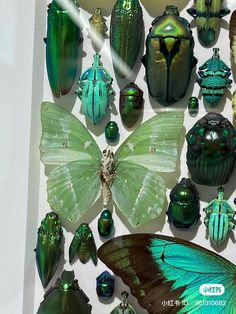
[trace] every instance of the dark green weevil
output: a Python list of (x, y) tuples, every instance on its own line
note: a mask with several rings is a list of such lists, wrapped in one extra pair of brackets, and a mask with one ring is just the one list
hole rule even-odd
[(41, 303), (37, 313), (38, 314), (90, 314), (92, 311), (92, 307), (89, 303), (89, 298), (85, 294), (78, 284), (78, 280), (74, 280), (74, 271), (63, 271), (61, 279), (57, 279), (55, 285), (48, 290), (44, 295), (44, 299)]
[(42, 284), (45, 289), (49, 282), (52, 278), (58, 266), (62, 252), (62, 243), (63, 231), (61, 227), (61, 223), (59, 219), (57, 214), (53, 212), (49, 212), (46, 216), (41, 222), (41, 225), (38, 230), (38, 235), (36, 249), (35, 248), (36, 256), (36, 262), (38, 271)]
[(93, 236), (92, 231), (86, 223), (82, 223), (76, 231), (76, 232), (70, 245), (69, 252), (69, 261), (71, 264), (73, 260), (76, 255), (77, 255), (82, 263), (86, 263), (89, 259), (91, 257), (94, 264), (96, 265), (97, 263), (97, 251), (95, 242)]
[(149, 31), (146, 41), (146, 54), (142, 60), (146, 70), (146, 79), (150, 95), (157, 101), (166, 107), (180, 100), (184, 97), (190, 78), (193, 67), (197, 64), (197, 60), (193, 55), (194, 41), (190, 27), (190, 26), (186, 19), (180, 17), (177, 6), (167, 6), (165, 11), (162, 16), (155, 18)]
[(170, 195), (170, 202), (167, 213), (168, 217), (168, 222), (176, 228), (182, 230), (186, 230), (192, 227), (196, 224), (200, 217), (199, 211), (200, 207), (199, 196), (195, 186), (193, 184), (190, 179), (182, 178), (182, 180), (171, 190)]
[[(56, 0), (53, 0), (51, 4), (49, 4), (47, 26), (46, 51), (46, 61), (48, 77), (52, 92), (55, 97), (59, 98), (63, 95), (66, 95), (71, 89), (76, 77), (77, 68), (79, 53), (79, 45), (82, 40), (82, 34), (79, 27), (71, 17), (69, 9), (60, 6)], [(75, 8), (79, 12), (78, 6), (75, 0), (65, 0), (64, 3), (66, 7), (70, 6)]]
[(194, 0), (195, 8), (191, 8), (187, 10), (190, 15), (196, 19), (196, 22), (199, 40), (202, 45), (207, 47), (213, 45), (215, 42), (217, 40), (220, 28), (220, 23), (221, 23), (220, 19), (230, 13), (230, 9), (222, 9), (222, 0)]
[(110, 31), (110, 43), (112, 50), (112, 57), (115, 71), (118, 76), (122, 78), (126, 77), (130, 69), (134, 67), (136, 61), (140, 50), (141, 44), (141, 40), (143, 36), (144, 29), (142, 9), (140, 5), (139, 0), (118, 0), (113, 8), (111, 16)]

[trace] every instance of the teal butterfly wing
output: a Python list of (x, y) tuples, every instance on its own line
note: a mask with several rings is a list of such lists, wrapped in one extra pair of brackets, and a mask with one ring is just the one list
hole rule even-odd
[(100, 166), (102, 153), (93, 138), (81, 122), (72, 114), (66, 110), (52, 103), (43, 103), (41, 107), (41, 112), (42, 134), (40, 148), (42, 162), (46, 165), (61, 165), (50, 172), (47, 184), (48, 200), (51, 208), (66, 219), (72, 221), (77, 221), (93, 204), (101, 194)]
[[(176, 313), (180, 314), (189, 313), (214, 314), (236, 314), (236, 309), (235, 305), (236, 297), (236, 266), (219, 255), (190, 242), (170, 237), (151, 234), (134, 234), (114, 238), (100, 247), (98, 251), (98, 257), (117, 275), (121, 277), (126, 284), (130, 287), (131, 291), (137, 298), (141, 306), (145, 308), (150, 314), (167, 313)], [(199, 290), (202, 284), (220, 284), (224, 286), (225, 292), (221, 295), (202, 295)]]
[(162, 212), (165, 198), (166, 189), (164, 179), (156, 172), (171, 172), (175, 170), (181, 133), (183, 126), (183, 112), (173, 111), (161, 113), (142, 124), (125, 140), (115, 154), (116, 168), (116, 174), (111, 188), (112, 192), (113, 198), (117, 206), (126, 217), (130, 223), (134, 228), (147, 224), (152, 220), (159, 216)]

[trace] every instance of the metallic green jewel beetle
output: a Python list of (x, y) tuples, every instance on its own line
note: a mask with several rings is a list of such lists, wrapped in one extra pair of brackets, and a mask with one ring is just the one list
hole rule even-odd
[[(59, 98), (63, 95), (66, 95), (71, 89), (76, 77), (77, 68), (79, 53), (79, 45), (82, 40), (82, 34), (80, 28), (71, 18), (69, 10), (63, 8), (58, 4), (56, 0), (53, 0), (51, 4), (49, 4), (47, 27), (46, 50), (46, 61), (48, 77), (52, 92), (55, 97)], [(65, 5), (74, 7), (79, 10), (75, 0), (65, 0)]]
[[(140, 5), (139, 0), (118, 0), (113, 8), (111, 16), (110, 31), (110, 44), (112, 48), (112, 56), (114, 67), (115, 72), (119, 77), (124, 78), (127, 76), (127, 71), (126, 67), (133, 68), (137, 59), (141, 46), (141, 42), (144, 30), (143, 16), (142, 9)], [(123, 61), (124, 62), (120, 62), (119, 58)]]
[(220, 187), (218, 190), (218, 198), (210, 202), (204, 210), (206, 216), (204, 220), (204, 224), (205, 224), (209, 231), (210, 239), (215, 245), (220, 244), (225, 241), (226, 238), (230, 229), (235, 229), (235, 224), (234, 217), (236, 213), (233, 209), (224, 198), (224, 187)]
[(146, 54), (142, 60), (146, 70), (146, 79), (150, 95), (157, 101), (166, 106), (170, 105), (180, 100), (184, 97), (190, 78), (192, 69), (196, 65), (197, 60), (193, 55), (194, 41), (189, 23), (183, 18), (179, 16), (178, 8), (175, 6), (167, 6), (165, 11), (162, 16), (155, 18), (149, 31), (146, 41)]
[(96, 265), (97, 263), (97, 251), (95, 242), (93, 236), (92, 231), (88, 225), (89, 224), (83, 223), (78, 227), (70, 245), (69, 252), (69, 261), (71, 264), (73, 260), (76, 255), (77, 255), (82, 263), (86, 263), (89, 259), (91, 257), (94, 264)]
[(99, 123), (105, 116), (109, 100), (110, 100), (114, 92), (111, 86), (113, 79), (107, 71), (102, 65), (100, 61), (100, 56), (97, 52), (94, 56), (94, 61), (91, 67), (86, 70), (82, 74), (79, 81), (79, 88), (76, 92), (82, 103), (82, 111), (84, 115), (88, 118), (95, 124)]
[(109, 314), (136, 314), (136, 313), (132, 306), (128, 303), (127, 299), (129, 294), (125, 291), (124, 290), (121, 294), (122, 302)]
[(98, 231), (101, 237), (106, 237), (110, 236), (111, 233), (113, 228), (114, 222), (112, 218), (111, 212), (109, 210), (105, 209), (101, 214), (101, 215), (98, 220)]
[[(100, 50), (106, 36), (106, 33), (108, 29), (106, 25), (106, 19), (103, 17), (102, 12), (100, 8), (96, 8), (92, 16), (89, 20), (90, 26), (89, 38), (91, 38), (92, 45), (96, 52)], [(97, 36), (99, 41), (98, 43), (97, 41)]]
[(119, 133), (119, 128), (116, 122), (114, 121), (109, 121), (106, 126), (105, 129), (105, 136), (108, 141), (116, 141), (118, 139)]
[(199, 69), (198, 73), (200, 77), (196, 79), (201, 88), (201, 92), (203, 96), (204, 100), (212, 106), (214, 106), (218, 104), (222, 97), (226, 88), (230, 87), (232, 80), (229, 79), (231, 72), (230, 68), (220, 59), (219, 52), (219, 48), (213, 48), (213, 56), (202, 65)]
[(46, 292), (44, 296), (44, 300), (42, 301), (38, 310), (37, 314), (89, 314), (92, 312), (92, 307), (89, 303), (89, 298), (85, 294), (78, 284), (78, 280), (74, 280), (74, 271), (63, 271), (62, 277), (56, 281), (55, 285)]
[(38, 230), (38, 235), (36, 249), (35, 248), (36, 256), (36, 262), (38, 271), (42, 284), (45, 289), (49, 282), (52, 278), (58, 266), (62, 252), (62, 243), (63, 231), (61, 227), (61, 223), (59, 219), (57, 214), (53, 212), (49, 212), (46, 216), (41, 222), (41, 225)]
[(221, 23), (220, 19), (230, 13), (230, 9), (222, 9), (222, 0), (194, 0), (195, 8), (191, 8), (187, 10), (190, 15), (196, 19), (196, 23), (198, 32), (198, 36), (199, 40), (202, 45), (207, 47), (213, 45), (215, 42), (217, 40), (220, 28), (220, 23)]
[(176, 228), (182, 230), (186, 230), (192, 227), (196, 224), (200, 217), (199, 211), (200, 207), (199, 196), (195, 186), (193, 184), (190, 179), (182, 178), (182, 180), (171, 190), (170, 195), (170, 202), (167, 213), (168, 217), (168, 222)]

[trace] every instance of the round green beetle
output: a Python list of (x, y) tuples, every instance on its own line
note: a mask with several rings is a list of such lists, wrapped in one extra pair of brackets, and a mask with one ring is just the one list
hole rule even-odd
[(170, 192), (170, 202), (167, 213), (168, 218), (168, 222), (176, 228), (178, 229), (185, 230), (190, 228), (194, 226), (197, 222), (200, 217), (199, 210), (200, 209), (199, 196), (195, 186), (190, 179), (183, 178)]
[(98, 231), (101, 237), (106, 237), (110, 236), (111, 233), (113, 228), (114, 222), (112, 218), (111, 212), (109, 210), (105, 209), (101, 214), (100, 218), (98, 220)]
[(116, 141), (118, 137), (119, 133), (119, 129), (117, 123), (115, 121), (111, 121), (109, 122), (108, 122), (105, 128), (105, 136), (108, 141)]

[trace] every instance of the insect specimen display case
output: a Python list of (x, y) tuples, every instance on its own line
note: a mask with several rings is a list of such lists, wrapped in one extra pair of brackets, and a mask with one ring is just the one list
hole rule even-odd
[[(234, 220), (236, 177), (235, 165), (236, 137), (232, 102), (235, 85), (236, 69), (230, 48), (229, 23), (231, 27), (231, 46), (233, 51), (236, 35), (235, 24), (229, 22), (236, 5), (232, 0), (222, 4), (217, 21), (221, 29), (202, 30), (204, 21), (196, 14), (194, 2), (182, 0), (169, 2), (152, 0), (130, 1), (134, 7), (129, 21), (117, 29), (119, 15), (123, 14), (117, 1), (96, 0), (91, 2), (80, 0), (78, 10), (73, 19), (79, 18), (79, 27), (63, 18), (66, 25), (58, 23), (55, 29), (61, 26), (59, 39), (54, 33), (56, 17), (48, 22), (48, 17), (59, 5), (55, 1), (47, 8), (48, 3), (44, 2), (36, 5), (34, 39), (34, 78), (32, 95), (31, 128), (29, 200), (27, 214), (23, 314), (49, 313), (40, 303), (53, 295), (43, 296), (62, 274), (65, 281), (72, 275), (63, 271), (72, 271), (85, 295), (81, 301), (92, 305), (92, 313), (101, 314), (111, 313), (126, 296), (125, 291), (129, 293), (130, 313), (148, 313), (140, 304), (148, 308), (143, 301), (138, 302), (120, 278), (114, 274), (114, 294), (99, 291), (101, 281), (110, 277), (104, 271), (112, 272), (100, 259), (110, 265), (109, 257), (103, 254), (115, 254), (109, 247), (99, 250), (98, 259), (93, 252), (113, 237), (137, 233), (149, 233), (178, 238), (200, 245), (236, 264)], [(40, 243), (39, 237), (50, 225), (40, 223), (52, 209), (59, 214), (63, 233), (55, 215), (51, 215), (60, 249), (53, 258), (58, 261), (52, 265), (51, 275), (46, 279), (42, 273), (47, 266), (40, 264), (43, 247)], [(112, 196), (106, 191), (99, 191), (107, 176), (99, 173), (102, 159), (110, 157), (109, 145), (112, 149), (117, 166), (112, 174)], [(214, 227), (217, 219), (210, 215), (217, 212), (224, 205), (228, 227), (216, 236)], [(81, 232), (78, 228), (83, 223), (88, 225), (82, 225), (93, 238), (89, 244), (88, 259), (82, 249), (77, 247), (76, 240), (81, 241)], [(92, 15), (101, 13), (97, 8), (101, 9), (104, 18), (100, 17), (100, 43), (96, 42), (91, 31), (93, 20)], [(73, 146), (70, 152), (58, 156), (54, 144), (62, 137), (65, 151)], [(164, 42), (165, 32), (164, 27), (165, 23), (176, 26), (168, 41)], [(150, 155), (159, 153), (158, 161), (151, 158), (145, 162), (140, 156), (145, 148)], [(66, 192), (76, 185), (82, 195), (73, 197)], [(184, 201), (190, 209), (188, 217), (181, 212)], [(70, 172), (67, 188), (63, 188), (66, 171)], [(143, 192), (148, 195), (141, 205), (137, 203)], [(98, 91), (92, 88), (95, 78), (99, 79)], [(223, 294), (219, 300), (229, 302), (229, 294)], [(64, 172), (57, 167), (72, 162)], [(84, 160), (78, 171), (75, 165), (76, 160)], [(127, 68), (119, 62), (122, 57), (132, 69)], [(58, 43), (61, 39), (67, 48), (64, 52)], [(60, 64), (63, 52), (67, 62)], [(136, 183), (140, 193), (132, 192)], [(77, 201), (82, 211), (75, 210)], [(111, 211), (113, 223), (109, 212), (102, 212), (106, 208)], [(165, 304), (166, 309), (175, 309), (171, 305)], [(76, 63), (70, 62), (71, 53)], [(193, 178), (192, 183), (182, 178)], [(104, 228), (105, 218), (109, 226)], [(95, 279), (103, 273), (100, 281)], [(124, 33), (129, 40), (124, 40)], [(215, 143), (211, 136), (216, 136)], [(121, 144), (130, 136), (126, 143)], [(140, 264), (143, 258), (140, 254)]]

